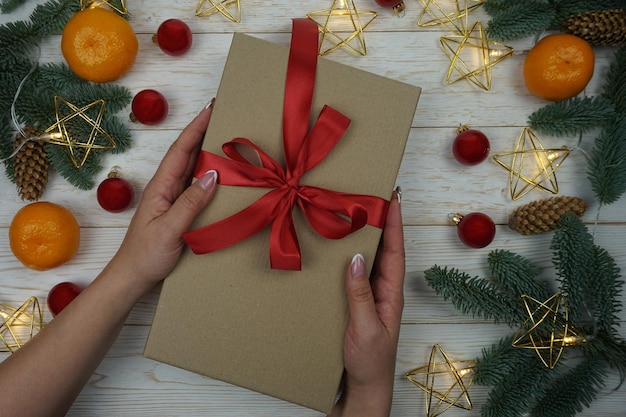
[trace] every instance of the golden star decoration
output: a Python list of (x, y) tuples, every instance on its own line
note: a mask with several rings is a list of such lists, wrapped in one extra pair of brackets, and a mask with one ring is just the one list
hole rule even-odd
[(487, 91), (491, 88), (492, 69), (496, 64), (513, 55), (513, 48), (496, 41), (488, 39), (482, 24), (478, 21), (467, 32), (441, 36), (440, 42), (444, 51), (450, 60), (450, 64), (445, 79), (448, 85), (464, 79), (469, 81), (480, 88)]
[(80, 9), (83, 10), (87, 8), (100, 7), (104, 4), (119, 14), (124, 16), (128, 13), (126, 4), (124, 0), (120, 0), (119, 5), (121, 6), (117, 7), (111, 0), (80, 0)]
[[(565, 146), (558, 149), (545, 149), (540, 141), (529, 128), (524, 128), (518, 140), (514, 151), (499, 153), (493, 156), (494, 161), (509, 171), (510, 195), (513, 200), (517, 200), (536, 188), (552, 194), (558, 194), (558, 182), (556, 176), (556, 171), (570, 153), (569, 149)], [(505, 163), (504, 158), (510, 160)], [(530, 163), (527, 162), (530, 157)]]
[(407, 372), (406, 378), (427, 393), (426, 401), (427, 417), (437, 417), (453, 406), (468, 410), (472, 410), (472, 404), (468, 392), (473, 380), (473, 368), (476, 362), (472, 360), (463, 360), (455, 361), (451, 360), (438, 344), (435, 344), (431, 351), (429, 363)]
[[(77, 168), (81, 168), (86, 161), (90, 153), (94, 149), (113, 149), (117, 146), (114, 141), (108, 133), (100, 127), (104, 113), (105, 101), (100, 99), (80, 108), (71, 103), (59, 96), (55, 96), (54, 100), (57, 122), (44, 131), (40, 138), (42, 140), (52, 144), (66, 146), (73, 164)], [(86, 142), (78, 138), (77, 129), (81, 123), (92, 127)], [(68, 109), (71, 110), (66, 114)], [(95, 117), (91, 116), (95, 113)]]
[(516, 333), (512, 344), (514, 347), (534, 349), (543, 364), (551, 369), (555, 367), (559, 360), (565, 347), (570, 346), (576, 346), (587, 342), (587, 340), (582, 332), (571, 325), (568, 320), (568, 308), (565, 296), (561, 293), (557, 293), (544, 301), (539, 301), (527, 295), (521, 295), (528, 317)]
[[(360, 10), (356, 8), (353, 0), (334, 0), (330, 9), (320, 10), (307, 13), (306, 17), (311, 20), (317, 23), (321, 36), (321, 40), (319, 44), (319, 55), (326, 55), (340, 48), (344, 49), (359, 55), (365, 56), (367, 52), (364, 37), (364, 29), (379, 15), (375, 12), (370, 10)], [(349, 33), (348, 37), (342, 37), (341, 33)], [(361, 16), (365, 16), (367, 18), (362, 20)], [(327, 43), (331, 45), (326, 47)]]
[[(241, 9), (239, 0), (200, 0), (197, 5), (195, 12), (195, 16), (200, 17), (206, 17), (214, 14), (219, 13), (235, 23), (239, 23), (241, 20)], [(234, 7), (235, 11), (234, 15), (229, 9)]]
[(17, 309), (7, 305), (0, 304), (0, 340), (4, 346), (0, 346), (0, 352), (14, 352), (27, 342), (38, 332), (43, 328), (42, 312), (37, 297), (31, 297), (20, 306)]
[(453, 31), (461, 34), (466, 33), (468, 26), (468, 17), (471, 12), (475, 10), (483, 4), (483, 0), (457, 0), (453, 3), (447, 2), (444, 6), (436, 1), (438, 0), (421, 0), (424, 7), (417, 21), (417, 26), (422, 27), (442, 25)]

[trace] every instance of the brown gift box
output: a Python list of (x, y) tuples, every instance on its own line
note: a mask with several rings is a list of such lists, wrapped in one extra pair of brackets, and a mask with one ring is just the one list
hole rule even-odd
[[(344, 284), (346, 269), (354, 253), (362, 253), (371, 269), (382, 230), (368, 226), (342, 239), (330, 240), (317, 235), (296, 206), (294, 217), (302, 254), (302, 271), (272, 270), (269, 261), (269, 230), (265, 230), (235, 245), (210, 254), (197, 255), (186, 249), (176, 268), (164, 282), (145, 352), (147, 357), (327, 413), (333, 408), (343, 371), (343, 344), (348, 315)], [(358, 70), (319, 57), (311, 115), (317, 116), (324, 104), (333, 107), (351, 119), (351, 124), (341, 140), (324, 160), (303, 177), (302, 182), (331, 190), (390, 198), (420, 94), (419, 88)], [(217, 96), (211, 122), (202, 149), (221, 155), (221, 144), (238, 137), (249, 138), (280, 163), (284, 163), (282, 144), (282, 118), (288, 48), (242, 34), (235, 33)], [(218, 186), (214, 200), (193, 225), (193, 229), (221, 220), (249, 206), (269, 190), (248, 187)]]

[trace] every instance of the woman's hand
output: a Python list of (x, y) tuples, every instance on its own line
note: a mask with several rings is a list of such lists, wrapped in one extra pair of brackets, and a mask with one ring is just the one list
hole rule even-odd
[(184, 130), (171, 146), (150, 182), (146, 186), (123, 242), (113, 261), (129, 269), (137, 279), (141, 289), (146, 292), (169, 274), (178, 260), (184, 246), (182, 234), (187, 231), (192, 221), (207, 205), (213, 195), (217, 178), (216, 171), (209, 171), (194, 184), (189, 186), (195, 163), (211, 114), (212, 106), (208, 105)]
[(390, 205), (381, 243), (374, 264), (374, 269), (369, 280), (362, 255), (355, 255), (348, 269), (346, 279), (346, 287), (350, 313), (350, 318), (345, 337), (344, 354), (345, 371), (344, 392), (330, 416), (378, 417), (389, 416), (393, 391), (395, 364), (401, 317), (404, 303), (403, 292), (405, 269), (405, 257), (399, 191), (394, 191)]

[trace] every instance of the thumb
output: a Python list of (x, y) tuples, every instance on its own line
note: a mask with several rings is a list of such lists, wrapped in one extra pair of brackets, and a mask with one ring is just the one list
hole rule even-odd
[(170, 218), (173, 229), (181, 234), (187, 231), (192, 222), (197, 216), (208, 204), (214, 195), (217, 182), (218, 175), (215, 170), (209, 170), (193, 184), (186, 189), (175, 201), (167, 214)]
[(357, 254), (353, 257), (348, 269), (346, 279), (346, 290), (350, 314), (351, 325), (356, 326), (356, 329), (365, 329), (377, 320), (378, 316), (376, 310), (374, 297), (366, 270), (364, 258), (361, 254)]

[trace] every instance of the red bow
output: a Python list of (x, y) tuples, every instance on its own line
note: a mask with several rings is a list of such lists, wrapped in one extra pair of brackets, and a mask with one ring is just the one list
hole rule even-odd
[[(286, 161), (286, 170), (250, 140), (243, 138), (236, 138), (221, 147), (227, 158), (205, 151), (200, 152), (195, 168), (195, 177), (200, 177), (211, 168), (219, 172), (218, 182), (223, 185), (271, 188), (271, 190), (253, 204), (228, 218), (184, 234), (184, 240), (197, 255), (222, 249), (248, 238), (271, 224), (270, 243), (270, 255), (271, 267), (275, 269), (301, 270), (301, 255), (292, 215), (293, 207), (298, 204), (313, 228), (322, 236), (333, 239), (342, 238), (368, 224), (379, 228), (383, 227), (388, 205), (387, 200), (374, 196), (350, 194), (300, 184), (301, 177), (323, 160), (339, 141), (349, 125), (349, 119), (329, 106), (324, 106), (316, 122), (307, 133), (315, 80), (318, 48), (318, 29), (315, 23), (307, 19), (294, 19), (286, 80), (283, 114), (283, 144)], [(254, 149), (260, 158), (262, 166), (253, 165), (237, 150), (237, 146), (246, 146)]]

